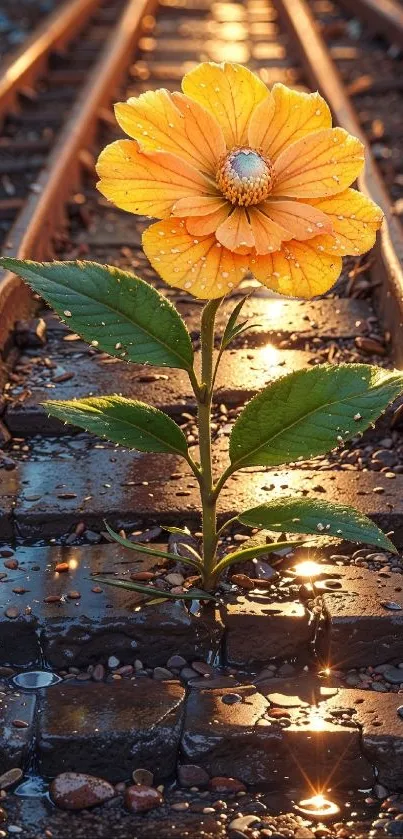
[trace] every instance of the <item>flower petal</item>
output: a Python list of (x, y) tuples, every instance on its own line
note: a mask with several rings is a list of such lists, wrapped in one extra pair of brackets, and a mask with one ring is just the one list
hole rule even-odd
[(204, 236), (212, 233), (216, 233), (217, 228), (226, 220), (231, 210), (231, 205), (227, 202), (223, 202), (222, 206), (218, 208), (210, 214), (197, 217), (192, 216), (185, 219), (185, 225), (188, 232), (193, 235), (198, 236)]
[(308, 204), (296, 201), (270, 201), (270, 199), (263, 203), (260, 207), (272, 220), (290, 232), (290, 237), (282, 237), (285, 238), (292, 238), (301, 241), (313, 238), (322, 233), (332, 233), (332, 223), (329, 217), (322, 211)]
[(312, 243), (292, 241), (282, 245), (281, 251), (263, 256), (257, 256), (250, 260), (250, 270), (260, 282), (269, 288), (279, 293), (289, 296), (303, 298), (310, 298), (324, 293), (331, 288), (339, 276), (342, 265), (342, 260), (339, 256), (335, 256), (325, 253), (318, 253)]
[(363, 254), (373, 246), (376, 236), (376, 232), (382, 224), (383, 212), (373, 201), (356, 190), (349, 189), (333, 197), (310, 200), (309, 203), (326, 214), (332, 222), (334, 235), (320, 235), (316, 241), (319, 248), (333, 254), (337, 254), (341, 256), (349, 254)]
[(132, 97), (125, 103), (118, 103), (115, 107), (116, 118), (120, 126), (127, 135), (137, 140), (142, 150), (168, 151), (209, 173), (215, 175), (217, 161), (225, 154), (226, 148), (223, 133), (215, 118), (197, 103), (180, 93), (169, 94), (165, 89), (155, 91), (148, 91), (137, 98)]
[(219, 242), (231, 251), (235, 251), (241, 248), (245, 248), (250, 249), (254, 247), (255, 241), (253, 233), (246, 213), (244, 207), (236, 207), (225, 221), (216, 229), (216, 236)]
[(324, 99), (317, 93), (308, 94), (303, 92), (292, 90), (280, 83), (273, 85), (270, 99), (261, 102), (252, 114), (249, 126), (249, 144), (255, 148), (262, 148), (263, 152), (273, 161), (277, 159), (280, 153), (288, 146), (303, 137), (317, 131), (331, 127), (332, 121), (330, 110)]
[(199, 240), (194, 238), (186, 231), (184, 221), (170, 219), (151, 225), (143, 235), (143, 248), (152, 265), (166, 283), (184, 289), (193, 295), (202, 299), (210, 299), (223, 296), (231, 291), (243, 278), (248, 268), (248, 257), (233, 253), (221, 246), (213, 235), (207, 236)]
[(117, 206), (129, 212), (163, 218), (169, 215), (174, 204), (182, 197), (190, 197), (202, 195), (217, 194), (215, 186), (203, 175), (183, 160), (167, 152), (141, 152), (136, 142), (131, 140), (119, 140), (105, 147), (97, 162), (97, 172), (101, 179), (97, 185), (100, 192)]
[(230, 149), (234, 146), (243, 144), (247, 142), (248, 124), (255, 107), (269, 95), (265, 84), (255, 75), (245, 67), (238, 64), (225, 63), (221, 64), (209, 63), (202, 63), (185, 75), (182, 84), (182, 88), (185, 94), (199, 103), (214, 116), (222, 128), (227, 145)]
[(173, 208), (173, 215), (184, 218), (190, 216), (196, 216), (209, 215), (223, 206), (228, 204), (227, 200), (221, 194), (216, 196), (203, 196), (188, 198), (183, 198), (176, 202)]
[(292, 238), (292, 234), (280, 224), (264, 212), (265, 205), (263, 203), (258, 207), (248, 207), (251, 228), (255, 239), (255, 249), (258, 254), (266, 254), (273, 251), (277, 251), (281, 247), (281, 243)]
[(272, 194), (301, 198), (313, 198), (333, 195), (341, 192), (353, 182), (363, 168), (364, 162), (364, 147), (359, 139), (348, 134), (343, 128), (333, 128), (314, 133), (302, 138), (286, 148), (280, 155), (274, 164), (275, 182)]

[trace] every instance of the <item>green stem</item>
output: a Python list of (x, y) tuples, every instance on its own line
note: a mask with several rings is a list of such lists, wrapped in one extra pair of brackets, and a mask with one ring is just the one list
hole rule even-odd
[(200, 488), (202, 508), (204, 587), (208, 590), (214, 587), (215, 578), (214, 571), (216, 560), (217, 536), (216, 501), (213, 490), (213, 478), (211, 436), (211, 406), (213, 390), (213, 369), (214, 327), (216, 313), (221, 303), (221, 299), (209, 300), (203, 311), (201, 321), (201, 386), (198, 401), (198, 418), (200, 461)]
[(223, 487), (231, 475), (236, 471), (231, 463), (227, 468), (222, 474), (217, 483), (213, 488), (213, 496), (216, 501)]

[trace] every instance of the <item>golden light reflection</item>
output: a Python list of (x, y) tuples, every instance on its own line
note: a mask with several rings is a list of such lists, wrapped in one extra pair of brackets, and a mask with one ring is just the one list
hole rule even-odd
[(300, 576), (310, 578), (318, 576), (321, 572), (321, 566), (317, 562), (309, 560), (305, 560), (295, 566), (295, 572)]
[(336, 803), (327, 799), (320, 793), (308, 799), (301, 800), (297, 806), (297, 809), (302, 813), (314, 818), (322, 819), (337, 815), (340, 811), (340, 809)]
[(71, 571), (73, 571), (77, 569), (79, 564), (78, 560), (75, 558), (73, 558), (68, 561), (69, 569)]
[(264, 361), (268, 366), (272, 367), (277, 365), (280, 359), (281, 351), (276, 347), (270, 344), (263, 347), (261, 353)]
[(314, 706), (310, 708), (309, 715), (309, 724), (312, 730), (318, 732), (323, 731), (326, 727), (326, 723), (323, 717), (319, 708)]

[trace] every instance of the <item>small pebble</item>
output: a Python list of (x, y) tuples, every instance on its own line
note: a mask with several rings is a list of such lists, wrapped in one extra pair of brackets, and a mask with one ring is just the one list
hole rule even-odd
[(383, 607), (389, 610), (395, 611), (399, 611), (402, 610), (402, 606), (396, 602), (394, 601), (381, 601), (380, 604)]
[(148, 787), (152, 787), (154, 780), (154, 776), (152, 772), (146, 769), (139, 768), (133, 771), (132, 776), (133, 780), (136, 785), (142, 785)]

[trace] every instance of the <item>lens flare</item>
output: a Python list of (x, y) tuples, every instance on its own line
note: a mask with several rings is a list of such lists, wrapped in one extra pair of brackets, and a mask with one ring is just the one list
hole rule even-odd
[(308, 799), (301, 800), (296, 807), (300, 812), (313, 818), (323, 819), (337, 815), (340, 811), (340, 809), (336, 803), (325, 798), (322, 794), (319, 793)]
[(298, 576), (310, 578), (318, 576), (321, 572), (321, 566), (317, 562), (309, 560), (305, 560), (295, 566), (295, 572)]

